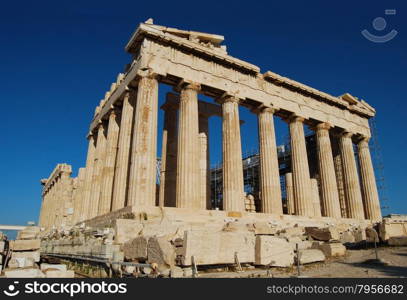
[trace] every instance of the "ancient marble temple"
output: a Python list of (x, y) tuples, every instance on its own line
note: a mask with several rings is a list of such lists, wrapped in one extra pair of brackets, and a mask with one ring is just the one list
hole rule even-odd
[[(291, 153), (291, 172), (286, 174), (287, 204), (289, 214), (305, 217), (380, 221), (381, 217), (380, 205), (368, 142), (371, 135), (368, 120), (375, 115), (375, 110), (367, 103), (347, 93), (339, 97), (333, 96), (269, 71), (262, 73), (257, 66), (228, 55), (223, 36), (154, 25), (151, 19), (140, 24), (125, 48), (132, 58), (124, 73), (119, 75), (97, 107), (89, 128), (86, 166), (80, 169), (76, 178), (71, 178), (72, 168), (66, 164), (58, 164), (48, 179), (43, 179), (42, 203), (39, 224), (47, 230), (69, 226), (130, 207), (141, 209), (145, 207), (170, 207), (200, 212), (211, 209), (209, 170), (208, 124), (213, 115), (222, 119), (222, 139), (223, 183), (223, 210), (234, 216), (245, 213), (239, 106), (244, 106), (257, 115), (260, 157), (260, 215), (284, 215), (276, 145), (275, 118), (282, 118), (289, 126)], [(158, 90), (161, 82), (173, 86), (173, 92), (167, 94), (165, 103), (161, 108), (164, 112), (164, 129), (162, 135), (162, 156), (159, 185), (156, 178), (158, 111)], [(305, 125), (315, 132), (316, 143), (318, 178), (311, 178), (304, 132)], [(198, 95), (204, 95), (213, 99), (212, 103), (199, 100)]]

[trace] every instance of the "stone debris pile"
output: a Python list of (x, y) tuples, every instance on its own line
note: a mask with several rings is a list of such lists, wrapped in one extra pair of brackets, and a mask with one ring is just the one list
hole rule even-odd
[(1, 233), (2, 238), (0, 245), (1, 260), (4, 267), (1, 277), (12, 278), (74, 278), (74, 272), (67, 270), (65, 265), (59, 264), (48, 264), (40, 263), (40, 247), (41, 243), (40, 236), (40, 228), (35, 226), (29, 226), (18, 232), (16, 240), (7, 241)]
[[(41, 251), (45, 254), (54, 255), (70, 255), (93, 259), (104, 259), (107, 264), (114, 262), (113, 272), (130, 276), (137, 274), (174, 277), (190, 276), (195, 267), (202, 270), (216, 266), (244, 266), (289, 268), (297, 263), (306, 264), (321, 262), (332, 257), (340, 257), (346, 254), (346, 245), (351, 246), (368, 240), (367, 236), (371, 236), (375, 229), (368, 227), (364, 228), (350, 224), (345, 226), (303, 226), (298, 224), (288, 227), (273, 222), (244, 220), (235, 218), (226, 218), (219, 222), (209, 222), (204, 226), (200, 224), (163, 221), (159, 223), (154, 220), (116, 219), (108, 226), (74, 226), (70, 230), (52, 231), (42, 237)], [(140, 267), (117, 264), (123, 262), (144, 265)]]

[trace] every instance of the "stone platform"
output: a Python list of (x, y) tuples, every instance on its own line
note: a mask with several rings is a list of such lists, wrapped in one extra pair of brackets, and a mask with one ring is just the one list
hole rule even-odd
[[(205, 228), (222, 229), (225, 224), (232, 222), (236, 222), (240, 224), (268, 223), (269, 226), (278, 230), (296, 226), (311, 227), (318, 227), (335, 226), (345, 230), (352, 227), (360, 227), (364, 228), (375, 223), (369, 220), (348, 219), (342, 218), (337, 219), (326, 217), (310, 217), (294, 215), (282, 215), (262, 213), (240, 212), (213, 210), (200, 210), (183, 208), (167, 207), (153, 207), (149, 206), (143, 207), (133, 207), (129, 206), (122, 209), (93, 218), (84, 222), (86, 226), (97, 228), (111, 227), (115, 223), (117, 219), (129, 219), (137, 221), (144, 227), (147, 228), (154, 224), (162, 229), (162, 234), (177, 227), (182, 228), (192, 228), (196, 226), (200, 228)], [(171, 224), (171, 228), (166, 229), (165, 226)]]
[[(346, 243), (350, 234), (353, 242), (366, 239), (365, 229), (373, 226), (372, 222), (368, 220), (321, 218), (311, 218), (300, 216), (242, 212), (232, 212), (213, 210), (201, 210), (165, 207), (128, 207), (94, 218), (69, 228), (44, 233), (41, 250), (45, 254), (63, 254), (106, 259), (112, 261), (126, 261), (155, 264), (161, 272), (179, 267), (187, 267), (195, 264), (200, 266), (211, 265), (233, 265), (237, 262), (255, 265), (267, 265), (273, 260), (273, 265), (289, 267), (294, 261), (295, 250), (297, 243), (302, 251), (313, 248), (320, 254), (314, 257), (323, 257), (327, 244), (342, 241)], [(269, 238), (273, 238), (273, 243), (284, 244), (284, 247), (270, 247)], [(286, 253), (281, 254), (281, 249), (289, 249)], [(320, 242), (314, 244), (315, 239)]]

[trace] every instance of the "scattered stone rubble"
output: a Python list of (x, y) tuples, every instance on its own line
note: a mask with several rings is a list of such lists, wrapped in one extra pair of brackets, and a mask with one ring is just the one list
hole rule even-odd
[(50, 264), (40, 263), (40, 246), (41, 242), (40, 237), (40, 227), (30, 226), (19, 232), (18, 232), (16, 240), (12, 240), (8, 241), (3, 233), (0, 232), (0, 277), (13, 278), (74, 278), (74, 271), (67, 270), (66, 265), (60, 264)]
[[(42, 236), (41, 250), (44, 254), (73, 255), (89, 258), (104, 259), (108, 261), (130, 262), (150, 265), (150, 267), (121, 266), (116, 264), (114, 270), (126, 275), (134, 275), (137, 270), (146, 276), (191, 277), (195, 266), (202, 270), (222, 266), (249, 265), (259, 267), (275, 267), (290, 268), (299, 260), (300, 265), (324, 261), (332, 257), (340, 257), (346, 254), (346, 246), (353, 246), (359, 243), (379, 241), (379, 233), (370, 225), (363, 226), (350, 223), (337, 225), (316, 223), (312, 224), (285, 224), (281, 222), (252, 220), (247, 218), (215, 218), (201, 222), (189, 220), (170, 220), (166, 216), (158, 220), (141, 215), (127, 219), (114, 219), (110, 223), (87, 226), (83, 223), (68, 230), (52, 231)], [(392, 222), (386, 221), (385, 231), (380, 232), (380, 236), (390, 236), (387, 240), (390, 245), (405, 245), (407, 237), (391, 236), (395, 229), (391, 227)]]

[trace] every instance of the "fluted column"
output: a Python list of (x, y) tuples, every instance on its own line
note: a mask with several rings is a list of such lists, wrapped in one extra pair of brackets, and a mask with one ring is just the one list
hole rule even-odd
[(312, 217), (314, 213), (312, 201), (312, 191), (311, 187), (306, 145), (303, 124), (304, 119), (294, 115), (289, 122), (289, 126), (291, 141), (291, 157), (292, 169), (295, 210), (296, 215), (308, 216)]
[(343, 166), (344, 187), (347, 204), (347, 214), (349, 218), (364, 219), (364, 214), (361, 191), (360, 186), (359, 179), (355, 157), (353, 147), (352, 138), (351, 140), (352, 134), (348, 132), (346, 132), (341, 135), (340, 140), (340, 145), (341, 155)]
[(181, 91), (179, 108), (178, 141), (177, 152), (178, 150), (177, 167), (176, 196), (176, 207), (183, 208), (201, 208), (199, 201), (200, 184), (199, 163), (199, 142), (198, 137), (199, 131), (198, 108), (198, 90), (200, 89), (199, 85), (193, 84), (186, 84)]
[(347, 218), (346, 198), (344, 188), (343, 172), (342, 161), (339, 143), (339, 139), (337, 135), (331, 135), (333, 154), (334, 165), (337, 185), (338, 189), (338, 193), (340, 206), (341, 216), (343, 218)]
[(261, 208), (263, 213), (270, 213), (281, 214), (283, 213), (282, 206), (281, 191), (278, 160), (273, 115), (275, 110), (272, 108), (263, 108), (258, 114), (259, 137), (260, 159), (260, 178), (261, 182), (260, 186), (261, 196)]
[(173, 103), (167, 103), (162, 106), (164, 113), (164, 125), (162, 139), (162, 152), (160, 180), (159, 206), (172, 207), (176, 207), (176, 188), (177, 154), (177, 109)]
[(221, 100), (222, 104), (222, 128), (223, 162), (223, 209), (227, 211), (245, 211), (244, 198), (243, 171), (242, 159), (241, 140), (240, 131), (239, 112), (238, 108), (239, 99), (232, 96), (226, 96)]
[(286, 196), (287, 210), (288, 214), (292, 215), (296, 214), (295, 213), (294, 195), (293, 190), (292, 173), (286, 173), (285, 176)]
[(133, 206), (155, 206), (156, 192), (156, 172), (157, 138), (157, 124), (158, 102), (158, 81), (153, 75), (142, 77), (138, 83), (137, 104), (134, 122), (131, 155), (131, 159), (129, 183), (129, 197), (128, 201)]
[(57, 179), (56, 177), (53, 181), (53, 182), (50, 187), (50, 211), (48, 223), (48, 228), (53, 228), (54, 224), (55, 225), (57, 211), (57, 199), (56, 195), (57, 189)]
[(209, 150), (209, 131), (208, 116), (201, 114), (199, 116), (199, 134), (200, 152), (199, 156), (200, 180), (200, 198), (199, 200), (200, 208), (205, 209), (211, 209), (211, 203), (210, 192), (211, 194), (210, 185), (210, 179)]
[(62, 199), (61, 208), (61, 222), (60, 222), (62, 227), (66, 226), (70, 226), (73, 225), (72, 222), (73, 207), (72, 196), (72, 178), (70, 177), (72, 172), (71, 170), (69, 171), (65, 170), (61, 172), (61, 201)]
[(88, 215), (90, 203), (91, 195), (92, 181), (92, 177), (94, 165), (95, 153), (96, 147), (96, 143), (95, 136), (91, 133), (88, 137), (89, 144), (88, 147), (86, 165), (85, 177), (84, 182), (84, 186), (82, 194), (82, 199), (80, 205), (79, 204), (80, 210), (79, 208), (80, 213), (78, 221), (82, 221), (86, 220)]
[(128, 186), (128, 174), (130, 159), (131, 140), (132, 132), (132, 127), (134, 116), (134, 108), (136, 104), (135, 92), (126, 92), (123, 99), (123, 104), (121, 114), (117, 155), (113, 188), (112, 211), (125, 207), (126, 203), (126, 198)]
[(101, 123), (98, 128), (98, 133), (95, 154), (95, 159), (92, 177), (92, 181), (91, 196), (89, 205), (89, 209), (88, 218), (92, 218), (97, 216), (98, 210), (98, 205), (100, 197), (101, 186), (102, 182), (102, 170), (104, 162), (106, 155), (106, 128), (105, 124)]
[(80, 212), (81, 206), (81, 202), (83, 198), (83, 187), (85, 178), (86, 170), (85, 168), (79, 168), (78, 175), (74, 184), (74, 193), (73, 197), (74, 207), (73, 224), (75, 224), (79, 221), (81, 214), (81, 210)]
[(322, 207), (322, 215), (324, 216), (336, 218), (341, 218), (341, 215), (339, 199), (337, 183), (335, 174), (335, 170), (330, 139), (329, 132), (330, 126), (326, 123), (320, 123), (315, 128), (317, 140), (317, 150), (319, 171), (321, 187)]
[(58, 175), (55, 180), (55, 184), (54, 189), (55, 187), (55, 192), (54, 197), (55, 195), (54, 207), (53, 226), (55, 226), (55, 228), (58, 228), (60, 226), (61, 202), (61, 179), (59, 175)]
[(380, 221), (382, 217), (381, 212), (379, 198), (376, 184), (375, 175), (368, 143), (369, 139), (367, 138), (362, 138), (358, 143), (358, 152), (360, 168), (361, 181), (363, 201), (366, 215), (366, 218), (375, 221)]
[(117, 153), (119, 132), (119, 127), (120, 117), (117, 109), (113, 109), (110, 111), (109, 120), (107, 133), (106, 152), (103, 169), (102, 170), (102, 179), (101, 192), (100, 199), (98, 207), (98, 216), (109, 212), (111, 208), (114, 177), (115, 166)]
[[(46, 189), (43, 189), (42, 198), (41, 204), (39, 217), (38, 219), (38, 223), (40, 227), (44, 227), (44, 222), (46, 218), (46, 212), (48, 204), (47, 201), (47, 194), (45, 190)], [(45, 184), (41, 182), (43, 185)]]
[(314, 217), (321, 217), (321, 206), (319, 192), (318, 182), (316, 178), (312, 178), (310, 179), (311, 183), (312, 193), (312, 197), (314, 213)]
[(48, 230), (50, 226), (51, 213), (52, 209), (52, 197), (51, 188), (51, 184), (49, 184), (46, 192), (47, 198), (47, 203), (48, 203), (46, 211), (46, 218), (44, 218), (44, 227)]

